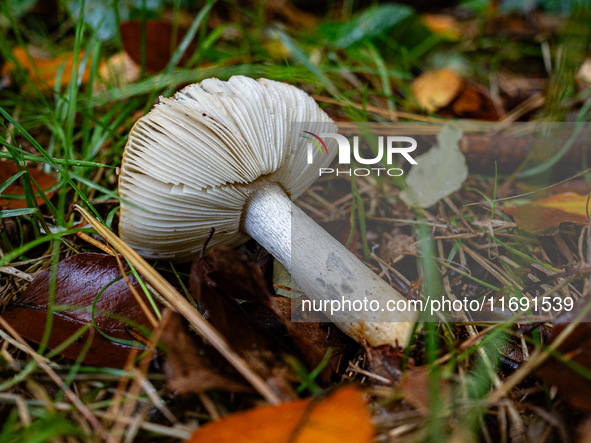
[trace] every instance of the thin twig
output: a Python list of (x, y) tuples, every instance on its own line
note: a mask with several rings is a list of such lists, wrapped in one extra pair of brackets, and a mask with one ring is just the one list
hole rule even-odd
[(106, 253), (114, 256), (116, 255), (115, 251), (111, 248), (106, 245), (105, 245), (94, 239), (88, 235), (82, 232), (77, 232), (76, 235), (80, 238), (96, 247), (96, 248), (100, 249)]
[(79, 398), (64, 382), (47, 363), (43, 357), (36, 353), (24, 339), (0, 316), (0, 325), (22, 345), (27, 354), (31, 356), (42, 369), (46, 372), (56, 385), (60, 387), (71, 402), (88, 421), (104, 440), (110, 443), (113, 442), (111, 435), (109, 435), (98, 419), (90, 412), (86, 406)]

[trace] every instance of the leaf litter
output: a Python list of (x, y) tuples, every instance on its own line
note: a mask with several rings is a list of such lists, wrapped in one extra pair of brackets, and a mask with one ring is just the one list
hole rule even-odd
[[(0, 210), (27, 208), (27, 201), (25, 198), (25, 189), (22, 183), (22, 176), (14, 181), (2, 190), (0, 194)], [(45, 194), (46, 198), (50, 199), (55, 192), (55, 188), (58, 183), (56, 179), (50, 174), (48, 174), (37, 168), (28, 168), (27, 171), (33, 180)], [(0, 182), (4, 183), (11, 179), (16, 175), (22, 172), (14, 162), (0, 158)], [(40, 195), (35, 198), (38, 205), (44, 205), (44, 198)], [(10, 196), (15, 198), (1, 198), (2, 195)]]
[[(243, 259), (224, 252), (216, 252), (209, 265), (215, 265), (213, 271), (201, 275), (219, 283), (207, 297), (211, 308), (207, 314), (220, 325), (236, 320), (241, 325), (245, 325), (246, 335), (257, 334), (262, 330), (262, 336), (253, 335), (242, 342), (268, 348), (283, 367), (283, 355), (296, 355), (307, 363), (308, 374), (299, 371), (291, 384), (294, 391), (306, 376), (319, 378), (316, 372), (318, 357), (333, 349), (333, 355), (344, 361), (332, 363), (328, 376), (320, 384), (352, 379), (362, 385), (367, 398), (371, 398), (373, 420), (377, 425), (380, 440), (412, 441), (429, 439), (430, 429), (440, 429), (444, 439), (449, 431), (452, 441), (525, 441), (553, 441), (566, 440), (564, 429), (574, 422), (571, 417), (586, 414), (582, 399), (586, 390), (581, 387), (582, 396), (576, 401), (577, 392), (561, 385), (560, 376), (575, 367), (575, 373), (581, 375), (581, 366), (588, 366), (585, 358), (588, 344), (578, 330), (571, 331), (574, 342), (559, 347), (560, 353), (565, 353), (553, 377), (543, 375), (545, 381), (532, 374), (533, 362), (537, 361), (538, 350), (555, 342), (567, 329), (562, 328), (560, 321), (555, 324), (551, 335), (552, 323), (543, 319), (534, 324), (517, 327), (492, 326), (476, 322), (467, 326), (450, 326), (446, 323), (439, 323), (436, 336), (438, 341), (436, 351), (432, 350), (433, 337), (424, 325), (418, 325), (415, 341), (406, 349), (361, 347), (357, 344), (347, 343), (351, 352), (337, 352), (340, 341), (331, 342), (337, 331), (333, 324), (321, 322), (289, 325), (287, 321), (289, 309), (300, 302), (299, 294), (291, 292), (292, 300), (276, 297), (271, 290), (271, 281), (268, 275), (263, 277), (265, 291), (261, 290), (259, 276), (250, 278), (249, 273), (257, 273), (256, 267), (244, 267)], [(461, 205), (482, 199), (482, 194), (492, 198), (497, 186), (490, 178), (472, 175), (464, 179), (464, 187), (443, 193), (429, 206), (429, 200), (418, 205), (425, 218), (421, 220), (405, 207), (406, 212), (403, 216), (394, 210), (394, 206), (405, 206), (399, 200), (399, 188), (388, 181), (377, 183), (360, 178), (360, 198), (365, 207), (367, 236), (375, 251), (368, 264), (385, 279), (398, 288), (409, 298), (421, 296), (424, 280), (419, 263), (422, 254), (420, 246), (424, 239), (414, 227), (418, 222), (426, 224), (438, 256), (438, 265), (442, 280), (442, 289), (458, 298), (476, 298), (493, 295), (499, 298), (522, 288), (525, 296), (535, 297), (546, 293), (577, 296), (589, 293), (585, 286), (587, 260), (585, 256), (587, 234), (581, 228), (582, 222), (573, 221), (580, 212), (567, 210), (568, 215), (553, 230), (554, 236), (536, 237), (515, 229), (515, 224), (498, 210), (491, 221), (489, 211)], [(106, 408), (111, 412), (116, 410), (113, 406), (117, 398), (125, 398), (126, 405), (121, 414), (107, 415), (106, 425), (118, 420), (113, 435), (121, 436), (123, 428), (128, 432), (128, 439), (133, 439), (138, 432), (146, 433), (139, 438), (156, 435), (185, 440), (193, 431), (180, 425), (174, 415), (182, 417), (183, 423), (201, 423), (217, 418), (217, 414), (224, 414), (257, 406), (261, 401), (251, 392), (243, 392), (238, 385), (234, 393), (224, 394), (221, 387), (208, 392), (205, 397), (199, 397), (200, 403), (183, 403), (183, 407), (175, 408), (175, 403), (184, 401), (176, 395), (182, 392), (204, 392), (210, 379), (223, 385), (223, 377), (219, 379), (207, 373), (214, 368), (217, 376), (228, 376), (228, 386), (242, 381), (236, 373), (224, 366), (215, 352), (209, 354), (209, 343), (217, 349), (224, 349), (223, 344), (214, 333), (203, 340), (193, 336), (182, 323), (177, 322), (168, 338), (169, 355), (160, 354), (148, 371), (147, 363), (126, 365), (127, 370), (120, 381), (117, 375), (110, 379), (100, 378), (108, 374), (77, 373), (78, 367), (64, 365), (61, 359), (57, 368), (65, 378), (69, 370), (73, 374), (67, 382), (72, 384), (72, 390), (68, 391), (68, 399), (75, 403), (76, 395), (93, 406), (91, 415), (86, 417), (91, 424), (93, 415), (103, 418)], [(416, 18), (412, 11), (396, 5), (386, 5), (398, 10), (386, 18), (383, 13), (389, 9), (377, 8), (365, 14), (359, 13), (353, 15), (354, 33), (349, 37), (350, 27), (345, 26), (336, 30), (334, 38), (328, 40), (328, 45), (341, 47), (337, 54), (340, 79), (326, 71), (331, 81), (357, 83), (372, 85), (364, 96), (352, 89), (350, 99), (358, 110), (389, 119), (395, 117), (431, 119), (431, 117), (410, 114), (404, 111), (415, 109), (422, 92), (429, 110), (441, 117), (479, 118), (488, 120), (530, 118), (537, 112), (546, 112), (556, 102), (552, 100), (552, 84), (567, 84), (559, 79), (561, 68), (559, 59), (552, 58), (552, 73), (538, 78), (535, 73), (513, 75), (503, 66), (499, 72), (483, 79), (464, 78), (460, 87), (437, 92), (438, 82), (427, 82), (428, 86), (414, 98), (404, 82), (397, 77), (398, 73), (387, 70), (388, 66), (399, 67), (385, 56), (380, 76), (366, 70), (359, 74), (344, 63), (354, 60), (361, 65), (359, 55), (363, 55), (364, 45), (375, 44), (381, 53), (380, 43), (402, 40), (396, 32), (406, 29), (406, 23)], [(241, 26), (217, 29), (226, 11), (217, 7), (212, 11), (210, 29), (215, 29), (210, 39), (197, 40), (207, 46), (213, 44), (204, 54), (207, 61), (216, 63), (213, 54), (228, 53), (229, 58), (221, 63), (246, 63), (240, 69), (258, 69), (258, 65), (252, 65), (242, 52), (232, 62), (231, 45), (235, 42), (252, 44), (257, 58), (265, 51), (248, 38)], [(53, 394), (43, 396), (33, 387), (36, 383), (49, 391), (47, 380), (36, 371), (27, 376), (27, 382), (6, 393), (15, 397), (2, 397), (2, 402), (16, 402), (20, 429), (31, 430), (26, 424), (31, 422), (30, 412), (38, 415), (41, 409), (35, 401), (45, 401), (48, 409), (55, 407), (65, 416), (71, 405), (56, 398), (55, 403), (51, 403)], [(455, 409), (445, 410), (444, 416), (437, 411), (427, 410), (426, 405), (430, 406), (433, 386), (427, 386), (429, 382), (425, 376), (416, 377), (410, 389), (401, 389), (402, 379), (424, 365), (440, 367), (453, 389), (449, 392)], [(509, 32), (521, 39), (533, 29), (533, 36), (547, 35), (551, 28), (541, 24), (547, 18), (535, 12), (537, 21), (532, 25), (517, 17), (508, 22), (507, 17), (495, 10), (492, 18), (485, 20), (485, 32), (490, 33), (491, 22), (496, 26), (510, 24)], [(473, 36), (470, 26), (476, 23), (456, 13), (452, 16), (421, 17), (440, 38), (451, 40), (457, 38), (457, 27)], [(521, 154), (502, 149), (497, 153), (491, 140), (487, 140), (488, 153), (494, 156), (486, 156), (473, 145), (465, 153), (472, 173), (472, 164), (478, 161), (490, 170), (498, 153), (512, 171)], [(1, 350), (6, 371), (15, 371), (34, 359), (41, 361), (41, 357), (23, 357), (24, 343), (15, 339), (3, 342)], [(29, 276), (36, 275), (47, 261), (46, 248), (28, 256), (15, 257), (9, 263), (13, 269)], [(350, 223), (342, 218), (342, 214), (350, 214), (352, 209), (349, 201), (344, 200), (337, 205), (338, 213), (310, 198), (305, 202), (324, 215), (321, 221), (333, 219), (347, 227)], [(144, 104), (133, 103), (136, 86), (145, 91), (146, 85), (156, 77), (149, 77), (130, 88), (130, 82), (136, 82), (138, 77), (120, 73), (120, 83), (103, 72), (102, 77), (117, 87), (131, 92), (129, 104), (139, 110)], [(0, 281), (0, 295), (5, 306), (19, 299), (21, 281), (14, 274), (4, 273)], [(298, 48), (294, 49), (277, 58), (283, 63), (289, 62), (289, 81), (307, 82), (297, 77), (302, 73), (298, 64)], [(190, 269), (182, 268), (176, 276), (168, 275), (160, 263), (153, 263), (154, 267), (182, 291), (184, 285), (189, 286)], [(301, 327), (305, 327), (312, 347), (320, 351), (311, 360), (305, 348), (298, 346), (293, 332)], [(62, 259), (74, 248), (77, 252), (89, 247), (73, 236), (65, 236), (60, 246)], [(27, 217), (3, 219), (0, 234), (5, 234), (8, 226), (13, 233), (18, 231), (21, 222), (25, 231), (30, 227)], [(281, 341), (276, 333), (272, 340), (286, 342), (293, 339), (293, 347), (287, 346), (279, 351), (265, 333), (264, 321), (276, 331), (281, 330)], [(188, 313), (186, 306), (177, 301), (173, 303), (197, 331), (202, 333), (208, 329)], [(311, 52), (311, 66), (316, 66), (324, 73), (323, 48), (314, 47)], [(265, 375), (276, 362), (260, 358), (255, 352), (255, 358), (249, 356), (254, 365), (260, 365), (256, 358), (266, 363), (255, 369)], [(142, 271), (162, 293), (166, 286), (149, 272), (154, 269), (148, 264)], [(359, 234), (356, 229), (349, 245), (351, 251), (361, 257)], [(331, 102), (330, 110), (337, 118), (351, 119), (345, 110)], [(401, 231), (388, 237), (384, 234), (393, 232), (383, 219), (396, 219)], [(498, 353), (518, 365), (493, 366)], [(419, 67), (429, 74), (436, 70), (435, 63), (421, 61)], [(44, 82), (51, 83), (63, 61), (59, 65), (53, 64)], [(235, 441), (239, 441), (242, 424), (228, 427)], [(221, 313), (217, 312), (217, 303), (212, 294), (225, 293)], [(246, 277), (243, 285), (226, 284), (235, 274)], [(132, 327), (124, 326), (124, 336), (140, 339)], [(128, 59), (115, 58), (113, 64), (125, 71)], [(490, 340), (500, 335), (507, 344), (490, 347)], [(158, 322), (155, 333), (165, 337), (168, 332), (162, 322)], [(194, 375), (182, 374), (182, 365), (199, 369)], [(259, 384), (256, 389), (270, 402), (275, 400)], [(544, 51), (545, 42), (535, 41), (535, 52)], [(321, 404), (330, 399), (330, 395), (315, 398), (311, 401)], [(224, 334), (240, 344), (241, 340), (225, 328)], [(514, 189), (510, 183), (498, 192), (511, 193)], [(351, 422), (363, 423), (360, 413), (353, 415)], [(278, 1), (274, 4), (275, 17), (279, 17), (281, 8)], [(344, 404), (352, 401), (353, 396), (342, 396), (340, 401)], [(112, 392), (116, 392), (114, 403), (105, 407), (103, 402), (110, 402)], [(168, 377), (168, 385), (164, 385), (161, 368), (168, 368), (163, 370)], [(389, 203), (383, 207), (375, 202), (384, 197)], [(267, 418), (263, 425), (258, 425), (259, 432), (274, 419)], [(123, 383), (123, 377), (133, 377), (135, 381), (129, 384)], [(405, 72), (409, 79), (415, 76), (414, 61), (409, 61), (413, 66), (412, 74)], [(98, 184), (105, 183), (98, 173), (93, 180)], [(332, 414), (334, 423), (342, 418), (339, 412)], [(572, 96), (572, 103), (577, 107), (581, 98)], [(484, 412), (475, 419), (470, 413), (477, 410)], [(122, 123), (117, 132), (127, 129), (129, 122)], [(516, 50), (508, 47), (512, 42), (507, 42), (507, 47), (496, 52)], [(357, 434), (352, 432), (338, 441), (351, 441), (346, 438)], [(222, 353), (230, 361), (232, 353), (226, 350)], [(572, 438), (584, 438), (584, 428), (580, 427), (581, 434)], [(572, 163), (581, 161), (573, 157), (564, 159)], [(558, 274), (547, 274), (557, 269), (566, 271)], [(121, 20), (129, 19), (129, 13), (121, 14)], [(84, 120), (83, 112), (78, 111), (77, 119)], [(394, 93), (388, 91), (389, 83), (395, 87)], [(376, 95), (375, 84), (383, 87)], [(106, 44), (106, 56), (113, 49)], [(581, 380), (570, 386), (584, 386)], [(76, 312), (65, 311), (67, 315), (77, 316)], [(495, 41), (487, 35), (487, 45)], [(168, 407), (175, 410), (173, 415), (166, 411)], [(103, 336), (95, 332), (94, 341)], [(88, 429), (88, 425), (83, 422), (80, 429)], [(319, 40), (314, 39), (313, 45), (320, 46)], [(478, 45), (481, 41), (474, 39), (471, 44)], [(297, 40), (307, 49), (305, 40)], [(137, 74), (137, 62), (131, 65)], [(111, 237), (109, 242), (121, 248)], [(506, 178), (499, 175), (499, 185)], [(232, 73), (235, 66), (230, 66), (227, 71)], [(535, 229), (530, 232), (537, 235), (541, 232)], [(500, 95), (494, 96), (497, 85)], [(265, 312), (265, 321), (258, 313)], [(329, 193), (323, 197), (331, 202)], [(110, 155), (104, 149), (100, 155)], [(350, 182), (343, 180), (348, 190)], [(277, 432), (277, 428), (271, 427), (270, 432)], [(33, 423), (40, 423), (35, 415)], [(477, 426), (469, 424), (481, 420)], [(84, 430), (85, 436), (93, 432)], [(570, 401), (566, 407), (563, 399)], [(227, 265), (229, 272), (222, 272)], [(246, 350), (241, 348), (240, 352), (246, 354)], [(494, 362), (488, 367), (486, 361)], [(335, 100), (337, 105), (344, 100)], [(418, 250), (413, 249), (413, 240)], [(138, 42), (137, 34), (132, 38)], [(505, 246), (497, 242), (500, 238)], [(71, 358), (79, 356), (77, 351)], [(582, 76), (580, 84), (586, 81)], [(2, 235), (2, 241), (9, 237)], [(102, 109), (92, 109), (100, 113)], [(87, 81), (84, 75), (81, 82)], [(495, 113), (490, 110), (493, 104)], [(100, 207), (100, 200), (95, 203)]]
[[(236, 371), (231, 371), (226, 362), (218, 354), (214, 354), (202, 342), (200, 346), (195, 336), (190, 335), (188, 322), (176, 313), (171, 313), (160, 337), (160, 343), (165, 346), (166, 357), (164, 365), (164, 371), (167, 377), (167, 383), (169, 388), (177, 394), (199, 393), (214, 389), (232, 392), (252, 392), (251, 388), (245, 383), (241, 381)], [(168, 317), (164, 313), (162, 317)]]

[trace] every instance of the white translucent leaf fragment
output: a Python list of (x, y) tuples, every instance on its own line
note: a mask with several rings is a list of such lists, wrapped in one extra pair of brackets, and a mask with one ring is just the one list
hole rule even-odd
[(464, 156), (459, 147), (459, 143), (463, 134), (462, 129), (448, 125), (444, 125), (437, 137), (438, 144), (432, 147), (428, 152), (415, 158), (417, 165), (413, 166), (406, 180), (407, 187), (400, 195), (404, 202), (413, 207), (429, 208), (442, 199), (450, 195), (461, 188), (468, 175), (468, 170)]

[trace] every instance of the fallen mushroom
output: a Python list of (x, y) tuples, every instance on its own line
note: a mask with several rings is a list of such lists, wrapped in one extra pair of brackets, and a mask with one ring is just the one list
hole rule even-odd
[[(327, 155), (318, 150), (313, 151), (312, 163), (308, 164), (307, 140), (299, 137), (295, 130), (297, 122), (306, 122), (306, 130), (317, 134), (336, 132), (336, 125), (306, 93), (290, 85), (265, 79), (254, 80), (243, 76), (234, 76), (227, 83), (213, 78), (188, 86), (169, 99), (165, 98), (134, 125), (124, 152), (120, 175), (121, 219), (119, 227), (121, 238), (141, 255), (148, 258), (186, 261), (197, 256), (212, 226), (216, 231), (211, 244), (238, 245), (252, 237), (283, 264), (311, 300), (377, 300), (384, 309), (388, 301), (403, 299), (400, 295), (291, 202), (315, 181), (319, 167), (327, 167), (336, 153), (336, 147), (328, 144)], [(348, 335), (360, 342), (365, 340), (372, 345), (390, 344), (406, 345), (416, 314), (396, 311), (389, 314), (388, 321), (359, 321), (358, 313), (340, 312), (330, 317)], [(364, 313), (371, 320), (379, 313)]]

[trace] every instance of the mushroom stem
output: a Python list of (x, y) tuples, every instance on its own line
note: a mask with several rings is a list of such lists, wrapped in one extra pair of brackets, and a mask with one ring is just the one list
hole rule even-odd
[[(379, 301), (379, 312), (365, 311), (355, 312), (343, 311), (330, 315), (330, 302), (326, 314), (348, 335), (360, 343), (366, 341), (373, 346), (388, 344), (395, 346), (405, 346), (409, 339), (416, 316), (415, 312), (387, 311), (387, 302), (391, 300), (397, 301), (404, 298), (360, 261), (346, 248), (319, 226), (289, 199), (281, 187), (275, 183), (262, 183), (251, 195), (247, 203), (241, 228), (252, 237), (284, 265), (307, 296), (312, 300), (335, 300), (344, 305), (343, 301), (367, 300), (368, 305), (371, 300)], [(380, 321), (360, 321), (360, 317)]]

